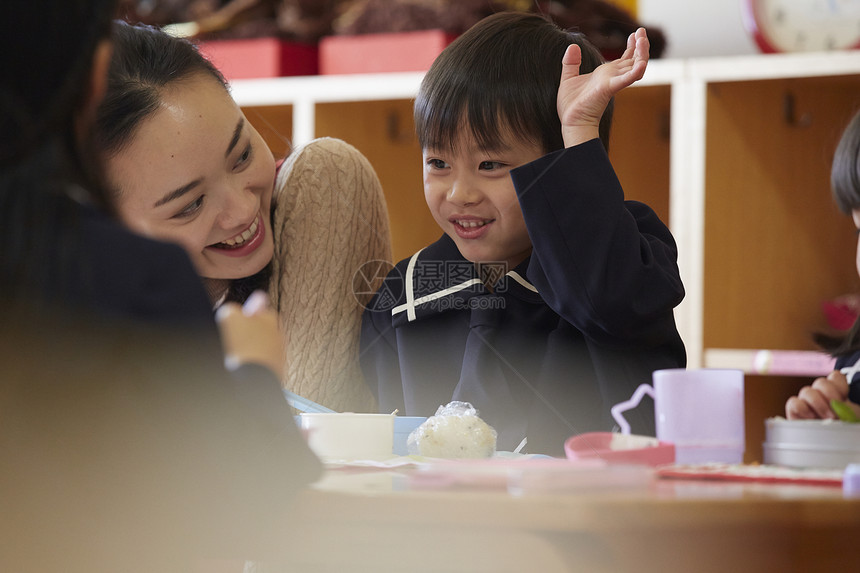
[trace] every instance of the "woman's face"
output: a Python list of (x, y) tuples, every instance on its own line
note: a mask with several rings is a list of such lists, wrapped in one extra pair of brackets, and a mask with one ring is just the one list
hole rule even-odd
[(265, 143), (221, 84), (202, 72), (169, 85), (163, 90), (160, 108), (140, 124), (128, 144), (106, 162), (109, 185), (118, 190), (117, 207), (122, 221), (134, 230), (147, 236), (180, 244), (188, 253), (199, 275), (216, 279), (234, 279), (253, 275), (267, 265), (274, 253), (270, 217), (275, 171), (274, 158)]

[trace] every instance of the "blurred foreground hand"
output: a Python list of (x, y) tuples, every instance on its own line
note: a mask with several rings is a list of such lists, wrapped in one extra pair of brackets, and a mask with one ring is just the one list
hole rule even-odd
[(279, 379), (283, 379), (284, 367), (284, 342), (282, 333), (278, 329), (277, 311), (272, 308), (267, 294), (262, 291), (255, 291), (242, 306), (237, 303), (226, 303), (219, 307), (215, 316), (220, 330), (225, 352), (225, 364), (229, 370), (234, 370), (243, 364), (254, 363), (269, 367)]

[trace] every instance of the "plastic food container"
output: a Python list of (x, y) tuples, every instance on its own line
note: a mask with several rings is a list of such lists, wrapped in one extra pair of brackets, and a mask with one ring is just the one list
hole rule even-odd
[(771, 418), (766, 420), (766, 440), (763, 445), (763, 456), (765, 464), (774, 464), (795, 467), (813, 467), (843, 469), (851, 463), (860, 463), (860, 424), (831, 420), (788, 420), (781, 418)]
[(427, 420), (427, 417), (407, 416), (396, 416), (394, 420), (393, 454), (398, 455), (408, 455), (407, 442), (409, 434)]
[(656, 466), (675, 462), (675, 446), (671, 443), (663, 442), (651, 437), (607, 432), (590, 432), (571, 437), (565, 443), (565, 451), (568, 459), (575, 460), (600, 459), (610, 463), (634, 464)]
[(389, 414), (352, 413), (301, 413), (300, 418), (300, 427), (306, 431), (309, 446), (323, 461), (338, 460), (377, 460), (390, 458), (392, 454), (395, 415)]

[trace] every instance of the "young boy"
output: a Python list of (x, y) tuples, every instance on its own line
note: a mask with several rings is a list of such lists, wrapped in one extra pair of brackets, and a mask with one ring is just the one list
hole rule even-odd
[[(673, 309), (683, 298), (675, 241), (653, 211), (641, 203), (627, 201), (606, 155), (612, 95), (642, 77), (648, 60), (648, 41), (643, 29), (632, 35), (623, 58), (603, 65), (599, 53), (579, 34), (565, 32), (540, 16), (502, 12), (480, 22), (445, 49), (426, 74), (415, 102), (415, 124), (423, 152), (425, 200), (445, 235), (394, 268), (365, 313), (362, 334), (362, 364), (366, 379), (377, 391), (381, 411), (426, 416), (453, 399), (472, 402), (484, 420), (497, 430), (499, 450), (513, 450), (527, 437), (527, 452), (562, 455), (565, 438), (578, 433), (613, 429), (610, 406), (629, 398), (638, 385), (650, 381), (652, 370), (685, 366), (685, 350), (674, 323)], [(640, 407), (631, 421), (634, 432), (653, 434), (653, 413)]]

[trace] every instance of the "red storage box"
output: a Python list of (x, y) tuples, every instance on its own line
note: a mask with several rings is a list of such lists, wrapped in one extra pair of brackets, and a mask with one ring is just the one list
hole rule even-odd
[(200, 51), (216, 65), (228, 80), (287, 76), (314, 75), (318, 73), (319, 50), (316, 45), (296, 43), (270, 37), (232, 40), (216, 40), (200, 43)]
[(376, 73), (383, 72), (426, 71), (439, 54), (456, 36), (440, 30), (424, 30), (411, 32), (341, 36), (326, 36), (320, 42), (319, 66), (320, 74)]

